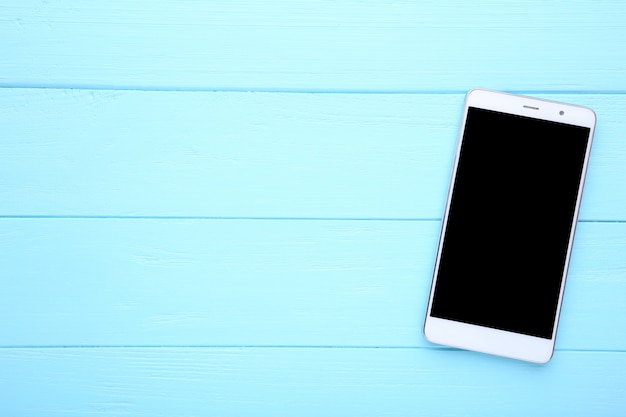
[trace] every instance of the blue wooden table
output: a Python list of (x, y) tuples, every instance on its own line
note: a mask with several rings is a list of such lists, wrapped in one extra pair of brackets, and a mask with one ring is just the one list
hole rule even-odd
[[(626, 410), (626, 4), (618, 1), (541, 2), (295, 1), (75, 1), (10, 0), (0, 7), (0, 416), (486, 416), (625, 416)], [(420, 334), (465, 91), (476, 86), (589, 105), (597, 112), (598, 125), (573, 253), (554, 360), (542, 366), (431, 345)]]

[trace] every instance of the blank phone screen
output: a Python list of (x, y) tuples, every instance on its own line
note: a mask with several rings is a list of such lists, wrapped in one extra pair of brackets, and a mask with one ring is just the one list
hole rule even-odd
[(431, 311), (431, 316), (544, 338), (551, 339), (553, 331), (579, 189), (590, 132), (589, 128), (469, 107), (443, 240)]

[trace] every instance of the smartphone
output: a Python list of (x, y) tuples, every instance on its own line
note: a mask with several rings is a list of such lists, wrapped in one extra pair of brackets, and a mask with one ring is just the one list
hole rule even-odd
[(466, 95), (462, 120), (435, 264), (424, 328), (425, 339), (435, 343), (538, 363), (547, 363), (553, 355), (558, 321), (596, 120), (595, 113), (589, 108), (523, 96), (475, 88)]

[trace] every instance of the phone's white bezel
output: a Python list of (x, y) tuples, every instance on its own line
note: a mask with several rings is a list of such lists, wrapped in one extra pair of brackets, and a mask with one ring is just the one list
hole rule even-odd
[[(466, 349), (538, 363), (547, 363), (553, 354), (562, 300), (576, 225), (595, 127), (596, 117), (594, 111), (586, 107), (482, 89), (473, 89), (466, 96), (446, 205), (440, 236), (427, 310), (423, 329), (426, 339), (434, 343)], [(570, 234), (565, 265), (552, 335), (552, 340), (434, 317), (430, 316), (432, 302), (443, 242), (457, 169), (459, 156), (469, 107), (474, 107), (528, 117), (586, 127), (591, 130), (587, 146), (582, 174), (582, 179), (578, 192), (572, 228)]]

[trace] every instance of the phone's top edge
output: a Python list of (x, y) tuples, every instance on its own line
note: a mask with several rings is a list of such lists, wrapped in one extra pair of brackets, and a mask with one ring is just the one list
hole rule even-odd
[(484, 93), (496, 95), (501, 95), (510, 97), (516, 99), (520, 99), (536, 101), (579, 108), (584, 109), (593, 113), (593, 118), (597, 120), (597, 116), (594, 110), (589, 107), (581, 105), (553, 100), (538, 97), (519, 94), (501, 91), (479, 87), (477, 88), (473, 88), (467, 92), (465, 99), (467, 103), (470, 100), (471, 96), (477, 93)]
[[(597, 116), (594, 110), (588, 107), (576, 104), (568, 103), (535, 97), (481, 88), (475, 88), (468, 91), (465, 97), (465, 108), (475, 107), (518, 114), (524, 116), (589, 127), (593, 129), (597, 121)], [(565, 110), (565, 117), (563, 112), (560, 110)]]

